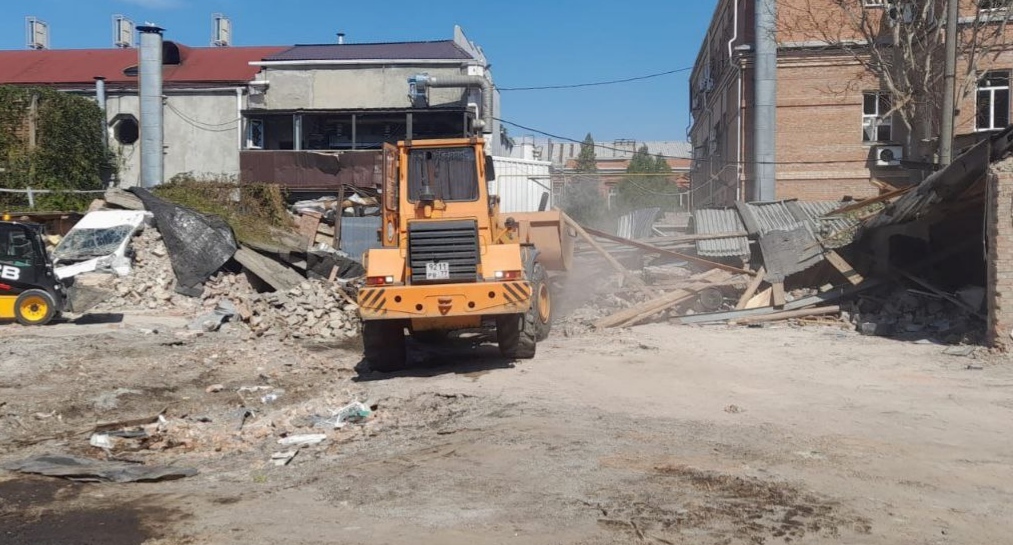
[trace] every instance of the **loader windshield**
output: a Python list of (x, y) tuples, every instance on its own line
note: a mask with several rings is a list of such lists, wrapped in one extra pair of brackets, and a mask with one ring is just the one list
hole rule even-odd
[(423, 193), (423, 189), (427, 183), (432, 193), (437, 199), (445, 201), (475, 201), (479, 198), (478, 175), (475, 149), (471, 147), (453, 147), (455, 148), (415, 149), (410, 150), (408, 158), (408, 197), (411, 202), (417, 202)]

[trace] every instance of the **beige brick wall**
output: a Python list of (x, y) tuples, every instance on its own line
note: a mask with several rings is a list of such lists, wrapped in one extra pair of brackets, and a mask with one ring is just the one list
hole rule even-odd
[(988, 335), (990, 345), (1007, 352), (1013, 344), (1011, 336), (1013, 329), (1013, 172), (1007, 171), (1012, 166), (1009, 160), (1003, 164), (1006, 171), (997, 173), (988, 181), (992, 189), (989, 193), (986, 208), (988, 216), (987, 231), (989, 248), (988, 249)]

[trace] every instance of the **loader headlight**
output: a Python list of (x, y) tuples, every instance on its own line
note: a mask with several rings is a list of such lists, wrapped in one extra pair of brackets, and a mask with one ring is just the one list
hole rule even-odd
[(522, 271), (495, 271), (494, 276), (497, 280), (513, 280), (521, 278), (522, 274)]

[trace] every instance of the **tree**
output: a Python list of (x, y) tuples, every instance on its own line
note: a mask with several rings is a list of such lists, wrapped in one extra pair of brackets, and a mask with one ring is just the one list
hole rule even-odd
[(581, 144), (575, 167), (577, 174), (569, 179), (565, 180), (561, 197), (561, 208), (570, 216), (580, 224), (598, 228), (603, 227), (608, 214), (607, 209), (607, 204), (601, 193), (597, 174), (597, 164), (594, 140), (589, 132)]
[(646, 145), (639, 148), (628, 164), (627, 169), (629, 176), (619, 184), (618, 189), (620, 208), (628, 210), (657, 207), (667, 210), (675, 209), (679, 202), (679, 188), (672, 182), (671, 169), (664, 157), (660, 155), (651, 156)]
[(581, 145), (579, 153), (576, 162), (575, 171), (583, 173), (597, 173), (597, 163), (595, 149), (595, 143), (590, 133), (588, 133)]
[[(945, 51), (946, 0), (888, 0), (883, 9), (871, 9), (866, 0), (803, 0), (795, 3), (779, 3), (777, 38), (780, 44), (811, 44), (818, 54), (840, 54), (858, 64), (859, 70), (846, 89), (828, 89), (833, 93), (843, 94), (856, 91), (860, 87), (872, 87), (888, 92), (888, 98), (874, 105), (881, 117), (892, 115), (906, 127), (908, 156), (918, 161), (932, 162), (939, 145)], [(980, 65), (1004, 46), (1008, 19), (1006, 9), (1013, 5), (1013, 0), (993, 0), (987, 9), (979, 9), (977, 3), (960, 0), (960, 6), (973, 8), (973, 16), (967, 9), (959, 22), (957, 92), (957, 102), (968, 98), (977, 86)], [(876, 127), (867, 125), (865, 129), (875, 131)]]

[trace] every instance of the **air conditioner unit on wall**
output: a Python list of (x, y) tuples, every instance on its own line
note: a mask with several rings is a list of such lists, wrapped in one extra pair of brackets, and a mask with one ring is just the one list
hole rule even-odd
[(875, 161), (876, 166), (899, 166), (903, 157), (903, 146), (898, 146), (890, 145), (888, 146), (878, 146), (874, 147)]

